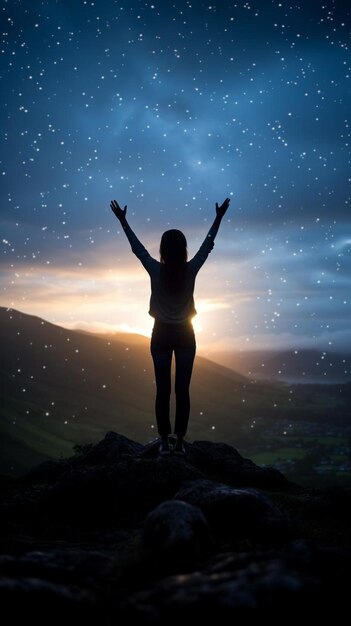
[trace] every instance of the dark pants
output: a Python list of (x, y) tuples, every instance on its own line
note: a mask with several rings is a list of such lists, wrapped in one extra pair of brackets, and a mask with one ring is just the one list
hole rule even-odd
[(154, 364), (156, 383), (157, 389), (155, 407), (158, 430), (161, 437), (165, 437), (172, 432), (170, 420), (171, 369), (172, 355), (174, 351), (176, 369), (175, 378), (176, 412), (174, 433), (181, 437), (185, 436), (189, 419), (190, 403), (189, 388), (196, 349), (195, 337), (193, 327), (190, 322), (179, 324), (166, 324), (156, 320), (153, 328), (151, 340), (151, 352)]

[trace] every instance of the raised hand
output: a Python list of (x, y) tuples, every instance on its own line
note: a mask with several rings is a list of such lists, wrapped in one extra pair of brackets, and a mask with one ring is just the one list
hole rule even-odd
[(230, 203), (230, 199), (228, 198), (227, 197), (220, 207), (217, 202), (216, 205), (216, 213), (217, 217), (222, 218), (225, 214), (228, 208)]
[(119, 220), (121, 223), (126, 221), (126, 220), (127, 205), (126, 204), (122, 210), (116, 200), (112, 200), (114, 201), (111, 201), (110, 206), (112, 210), (115, 215)]

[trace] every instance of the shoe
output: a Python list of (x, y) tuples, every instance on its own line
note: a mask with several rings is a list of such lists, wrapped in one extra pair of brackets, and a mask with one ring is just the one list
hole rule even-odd
[(181, 442), (177, 441), (174, 447), (174, 454), (178, 455), (179, 456), (184, 456), (185, 454), (185, 449), (184, 445), (182, 441)]
[(168, 456), (170, 455), (172, 451), (172, 447), (168, 441), (161, 441), (161, 443), (159, 447), (159, 454), (162, 456)]

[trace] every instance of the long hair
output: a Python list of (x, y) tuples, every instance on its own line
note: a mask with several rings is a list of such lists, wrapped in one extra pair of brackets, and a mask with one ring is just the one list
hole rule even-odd
[(181, 291), (184, 284), (187, 258), (187, 242), (184, 234), (180, 231), (176, 229), (172, 229), (163, 233), (161, 240), (160, 247), (161, 275), (161, 282), (168, 291), (175, 293)]

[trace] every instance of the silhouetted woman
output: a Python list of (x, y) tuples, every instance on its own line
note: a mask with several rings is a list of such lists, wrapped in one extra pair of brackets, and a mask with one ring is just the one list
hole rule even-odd
[(176, 412), (174, 432), (178, 437), (173, 451), (177, 454), (185, 454), (183, 440), (186, 433), (190, 410), (189, 388), (196, 348), (194, 332), (191, 320), (196, 314), (193, 295), (196, 276), (214, 246), (214, 241), (222, 219), (228, 208), (230, 200), (227, 198), (220, 207), (216, 202), (216, 217), (205, 239), (196, 255), (188, 262), (187, 257), (187, 244), (185, 236), (181, 231), (173, 229), (167, 231), (162, 235), (160, 247), (160, 261), (152, 258), (131, 229), (126, 218), (127, 206), (122, 210), (114, 199), (109, 206), (119, 220), (130, 243), (133, 252), (139, 259), (150, 276), (151, 282), (151, 295), (149, 313), (155, 319), (151, 341), (151, 352), (154, 364), (157, 390), (155, 407), (158, 430), (161, 439), (160, 454), (170, 454), (172, 449), (167, 436), (172, 432), (170, 420), (171, 368), (172, 354), (175, 354), (176, 371), (175, 378)]

